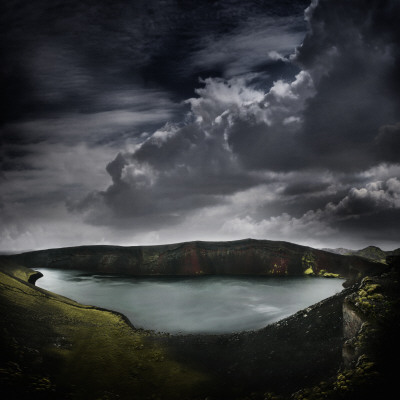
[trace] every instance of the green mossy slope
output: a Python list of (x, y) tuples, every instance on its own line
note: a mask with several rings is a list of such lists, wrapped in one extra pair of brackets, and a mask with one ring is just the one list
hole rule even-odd
[(205, 376), (173, 360), (163, 347), (147, 340), (148, 332), (133, 329), (124, 317), (115, 313), (76, 303), (68, 299), (38, 288), (27, 282), (33, 271), (23, 267), (2, 266), (0, 270), (1, 361), (0, 370), (0, 381), (3, 393), (8, 392), (14, 398), (56, 398), (92, 399), (137, 398), (143, 399), (160, 397), (175, 399), (193, 397), (193, 392), (199, 393), (200, 387), (207, 387)]

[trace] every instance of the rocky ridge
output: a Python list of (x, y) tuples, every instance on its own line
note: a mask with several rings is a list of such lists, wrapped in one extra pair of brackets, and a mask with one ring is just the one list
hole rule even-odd
[(85, 246), (44, 250), (31, 252), (15, 255), (1, 256), (0, 259), (35, 268), (46, 268), (79, 269), (99, 273), (111, 273), (133, 275), (201, 275), (213, 274), (218, 275), (237, 275), (241, 274), (282, 276), (287, 275), (303, 275), (342, 276), (354, 280), (382, 269), (381, 264), (356, 256), (344, 256), (286, 242), (246, 239), (237, 241), (225, 242), (189, 242), (166, 245), (122, 247), (118, 246)]

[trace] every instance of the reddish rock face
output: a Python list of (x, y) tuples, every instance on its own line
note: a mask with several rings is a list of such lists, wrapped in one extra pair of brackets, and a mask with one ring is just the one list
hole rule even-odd
[(271, 267), (269, 271), (270, 275), (277, 275), (279, 276), (288, 274), (288, 268), (289, 258), (287, 257), (273, 257), (271, 260)]
[(193, 244), (189, 244), (185, 249), (183, 253), (183, 264), (182, 273), (185, 275), (198, 275), (203, 273), (200, 263), (199, 259), (199, 255), (196, 246)]
[(190, 242), (166, 245), (152, 246), (121, 247), (117, 246), (86, 246), (45, 250), (4, 257), (11, 261), (33, 268), (45, 267), (49, 268), (78, 269), (94, 272), (116, 273), (132, 275), (201, 275), (205, 274), (228, 275), (271, 275), (275, 276), (294, 275), (303, 275), (307, 270), (313, 274), (318, 274), (322, 271), (337, 274), (347, 278), (356, 277), (381, 270), (384, 266), (356, 256), (344, 256), (286, 242), (247, 239), (238, 241), (224, 242)]

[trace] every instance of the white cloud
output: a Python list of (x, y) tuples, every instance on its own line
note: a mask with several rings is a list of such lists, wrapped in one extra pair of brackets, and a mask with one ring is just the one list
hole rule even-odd
[(187, 100), (191, 107), (191, 111), (197, 122), (206, 127), (220, 121), (223, 116), (227, 116), (230, 113), (239, 113), (239, 115), (245, 113), (253, 106), (258, 107), (258, 103), (262, 101), (264, 97), (264, 92), (250, 87), (247, 84), (252, 75), (245, 77), (233, 78), (229, 80), (225, 80), (221, 78), (208, 78), (203, 81), (205, 87), (196, 89), (196, 94), (200, 97), (192, 98)]
[(330, 213), (341, 216), (341, 215), (348, 216), (351, 218), (356, 218), (363, 214), (367, 214), (376, 213), (386, 209), (395, 208), (400, 208), (400, 182), (396, 177), (388, 179), (386, 182), (380, 181), (370, 182), (364, 187), (359, 189), (355, 188), (350, 189), (348, 195), (340, 201), (337, 205), (333, 204), (329, 204), (326, 210)]

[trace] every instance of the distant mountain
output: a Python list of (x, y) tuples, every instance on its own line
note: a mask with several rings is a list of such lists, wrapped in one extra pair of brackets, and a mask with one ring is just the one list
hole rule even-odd
[(353, 250), (344, 248), (333, 248), (335, 249), (329, 248), (323, 248), (320, 250), (328, 252), (335, 254), (346, 255), (352, 255), (357, 251)]
[(380, 247), (373, 246), (369, 246), (356, 252), (355, 255), (361, 256), (362, 257), (380, 262), (386, 262), (387, 253), (379, 248)]
[(376, 246), (369, 246), (365, 248), (360, 250), (354, 250), (343, 248), (338, 248), (334, 249), (324, 248), (322, 250), (336, 254), (345, 255), (353, 255), (361, 257), (378, 262), (386, 263), (386, 257), (392, 255), (400, 255), (400, 248), (392, 251), (385, 251)]

